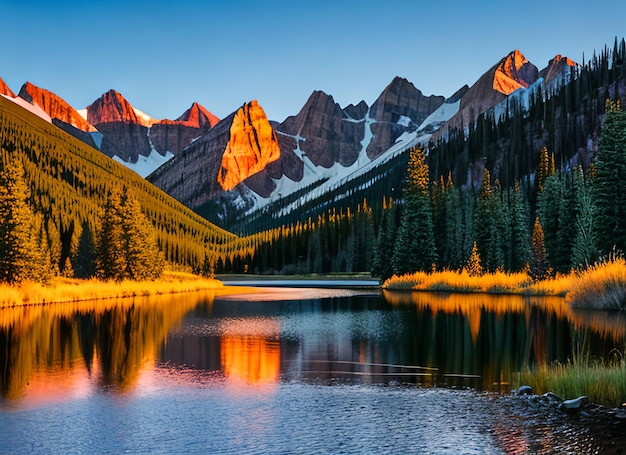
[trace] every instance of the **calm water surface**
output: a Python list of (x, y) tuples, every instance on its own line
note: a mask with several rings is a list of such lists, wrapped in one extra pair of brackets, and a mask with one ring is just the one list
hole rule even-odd
[(234, 294), (218, 295), (208, 293), (83, 304), (38, 306), (0, 310), (0, 434), (0, 453), (468, 453), (526, 453), (539, 446), (545, 453), (568, 448), (569, 442), (557, 439), (546, 428), (529, 431), (529, 424), (507, 398), (512, 374), (527, 366), (566, 359), (581, 350), (605, 359), (626, 346), (626, 323), (620, 314), (573, 313), (561, 299), (425, 294), (397, 294), (345, 289), (260, 288)]

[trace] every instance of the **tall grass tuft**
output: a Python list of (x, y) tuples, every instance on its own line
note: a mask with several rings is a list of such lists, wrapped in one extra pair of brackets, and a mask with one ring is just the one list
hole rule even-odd
[(557, 296), (566, 297), (566, 301), (573, 307), (604, 310), (626, 310), (626, 261), (623, 257), (613, 254), (608, 258), (581, 271), (572, 271), (568, 274), (560, 274), (540, 280), (535, 280), (525, 272), (507, 272), (499, 271), (472, 276), (464, 268), (460, 271), (449, 271), (419, 272), (401, 276), (394, 276), (383, 282), (383, 288), (390, 290), (440, 291), (447, 292), (477, 292), (495, 294), (517, 294), (533, 296)]
[(567, 296), (568, 301), (574, 308), (586, 308), (608, 310), (626, 310), (626, 261), (623, 257), (613, 254), (608, 258), (580, 272), (572, 272), (577, 276), (572, 281), (570, 291)]
[(71, 279), (59, 277), (47, 285), (31, 282), (25, 282), (17, 286), (5, 284), (0, 284), (0, 308), (34, 304), (73, 302), (142, 296), (146, 296), (198, 291), (202, 290), (222, 288), (221, 281), (207, 279), (188, 273), (171, 271), (164, 273), (161, 279), (150, 281), (104, 281), (93, 279), (85, 280)]
[(621, 353), (617, 353), (619, 360), (590, 362), (577, 358), (569, 362), (538, 366), (534, 368), (517, 374), (513, 381), (514, 388), (524, 384), (531, 385), (536, 393), (541, 394), (549, 391), (555, 393), (564, 399), (571, 399), (584, 395), (588, 396), (591, 402), (614, 407), (626, 401), (626, 360)]

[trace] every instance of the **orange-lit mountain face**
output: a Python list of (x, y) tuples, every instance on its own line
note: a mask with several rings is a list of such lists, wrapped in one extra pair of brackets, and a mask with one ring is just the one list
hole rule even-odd
[(235, 114), (230, 129), (230, 138), (222, 157), (222, 161), (217, 178), (220, 185), (225, 191), (229, 191), (249, 177), (261, 171), (270, 163), (280, 159), (281, 152), (276, 134), (263, 110), (256, 100), (245, 104)]
[(214, 115), (197, 102), (194, 102), (190, 108), (183, 113), (180, 117), (175, 120), (164, 119), (159, 122), (159, 124), (168, 124), (172, 125), (176, 124), (196, 128), (210, 128), (219, 122), (219, 118)]
[(149, 122), (146, 122), (139, 118), (132, 105), (119, 93), (114, 90), (110, 90), (87, 107), (87, 121), (94, 125), (98, 125), (102, 123), (107, 123), (120, 122), (130, 124), (139, 124), (145, 126), (149, 126)]
[(19, 97), (34, 105), (37, 105), (53, 119), (57, 119), (74, 127), (84, 132), (95, 132), (96, 128), (82, 117), (76, 110), (63, 99), (57, 95), (45, 89), (38, 87), (28, 81), (22, 87), (19, 93)]
[(0, 95), (5, 95), (11, 97), (15, 97), (15, 95), (1, 77), (0, 80)]
[(509, 95), (520, 88), (526, 88), (531, 84), (537, 80), (538, 76), (537, 68), (529, 62), (519, 50), (515, 50), (505, 57), (500, 63), (495, 71), (493, 78), (493, 89), (505, 95)]
[(550, 60), (548, 66), (540, 72), (540, 76), (544, 78), (546, 84), (550, 83), (551, 81), (560, 76), (565, 74), (577, 66), (576, 62), (567, 57), (563, 57), (561, 54), (557, 54), (554, 58)]

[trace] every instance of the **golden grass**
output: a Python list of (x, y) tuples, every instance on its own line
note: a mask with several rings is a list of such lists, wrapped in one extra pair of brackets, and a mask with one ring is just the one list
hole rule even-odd
[(572, 280), (570, 291), (567, 296), (567, 300), (573, 307), (614, 310), (626, 310), (626, 262), (623, 257), (617, 257), (596, 264), (582, 271), (575, 274), (576, 278)]
[(185, 272), (167, 271), (160, 279), (152, 281), (104, 281), (93, 279), (85, 280), (62, 278), (57, 278), (48, 284), (26, 282), (16, 286), (0, 284), (0, 308), (32, 304), (38, 304), (72, 302), (95, 300), (192, 292), (203, 290), (222, 288), (221, 281), (204, 278)]
[(382, 288), (390, 290), (406, 290), (456, 292), (474, 292), (494, 294), (516, 294), (538, 296), (564, 296), (571, 307), (610, 310), (626, 310), (626, 260), (622, 257), (613, 257), (596, 264), (582, 271), (572, 271), (568, 274), (548, 278), (536, 281), (525, 272), (510, 273), (497, 271), (493, 273), (485, 273), (479, 276), (470, 276), (465, 269), (457, 271), (418, 272), (401, 276), (394, 276), (384, 282)]

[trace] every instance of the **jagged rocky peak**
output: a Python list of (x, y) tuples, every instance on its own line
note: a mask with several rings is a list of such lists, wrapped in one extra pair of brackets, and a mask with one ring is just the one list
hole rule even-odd
[(381, 94), (373, 104), (370, 110), (370, 117), (379, 121), (396, 123), (402, 117), (410, 118), (417, 126), (446, 100), (443, 96), (438, 96), (434, 95), (426, 96), (410, 82), (406, 79), (401, 77), (395, 77), (391, 83), (385, 88)]
[(261, 171), (270, 163), (279, 160), (281, 153), (276, 133), (270, 124), (264, 111), (255, 99), (254, 100), (243, 105), (235, 114), (232, 121), (228, 143), (222, 157), (222, 161), (217, 177), (219, 185), (227, 192), (249, 177)]
[(87, 107), (87, 121), (96, 126), (103, 123), (111, 123), (118, 122), (130, 124), (139, 124), (145, 126), (150, 126), (150, 122), (141, 115), (119, 92), (111, 89)]
[(539, 74), (544, 80), (546, 84), (550, 83), (554, 79), (559, 76), (563, 75), (578, 65), (577, 63), (568, 57), (564, 57), (560, 54), (557, 54), (554, 58), (550, 60), (547, 67), (541, 70)]
[(72, 106), (59, 96), (45, 89), (39, 87), (27, 81), (21, 88), (18, 96), (31, 104), (39, 106), (45, 112), (53, 119), (57, 119), (78, 129), (84, 132), (95, 132), (96, 130), (93, 125), (86, 121)]
[(518, 50), (514, 50), (501, 60), (494, 73), (493, 80), (493, 89), (507, 96), (520, 88), (526, 88), (537, 80), (539, 76), (537, 67), (528, 61), (524, 55)]
[(369, 107), (366, 102), (362, 99), (356, 106), (352, 104), (346, 106), (343, 110), (347, 117), (351, 119), (358, 120), (364, 119), (369, 109)]
[[(359, 110), (363, 111), (366, 104), (362, 103), (348, 111), (344, 112), (332, 96), (320, 91), (314, 91), (298, 114), (288, 118), (276, 128), (281, 134), (281, 145), (284, 150), (294, 150), (298, 148), (314, 165), (329, 168), (338, 163), (344, 166), (349, 166), (355, 162), (358, 157), (364, 135), (364, 122), (355, 122), (355, 116), (360, 116)], [(302, 138), (297, 144), (292, 138)], [(367, 113), (365, 109), (361, 118)]]
[(212, 127), (219, 122), (219, 118), (210, 112), (204, 107), (195, 101), (190, 108), (185, 111), (182, 115), (175, 120), (164, 119), (159, 122), (161, 124), (178, 124), (194, 128), (200, 128), (204, 129)]
[(0, 93), (1, 95), (5, 95), (13, 98), (16, 97), (14, 93), (4, 81), (1, 77), (0, 80)]

